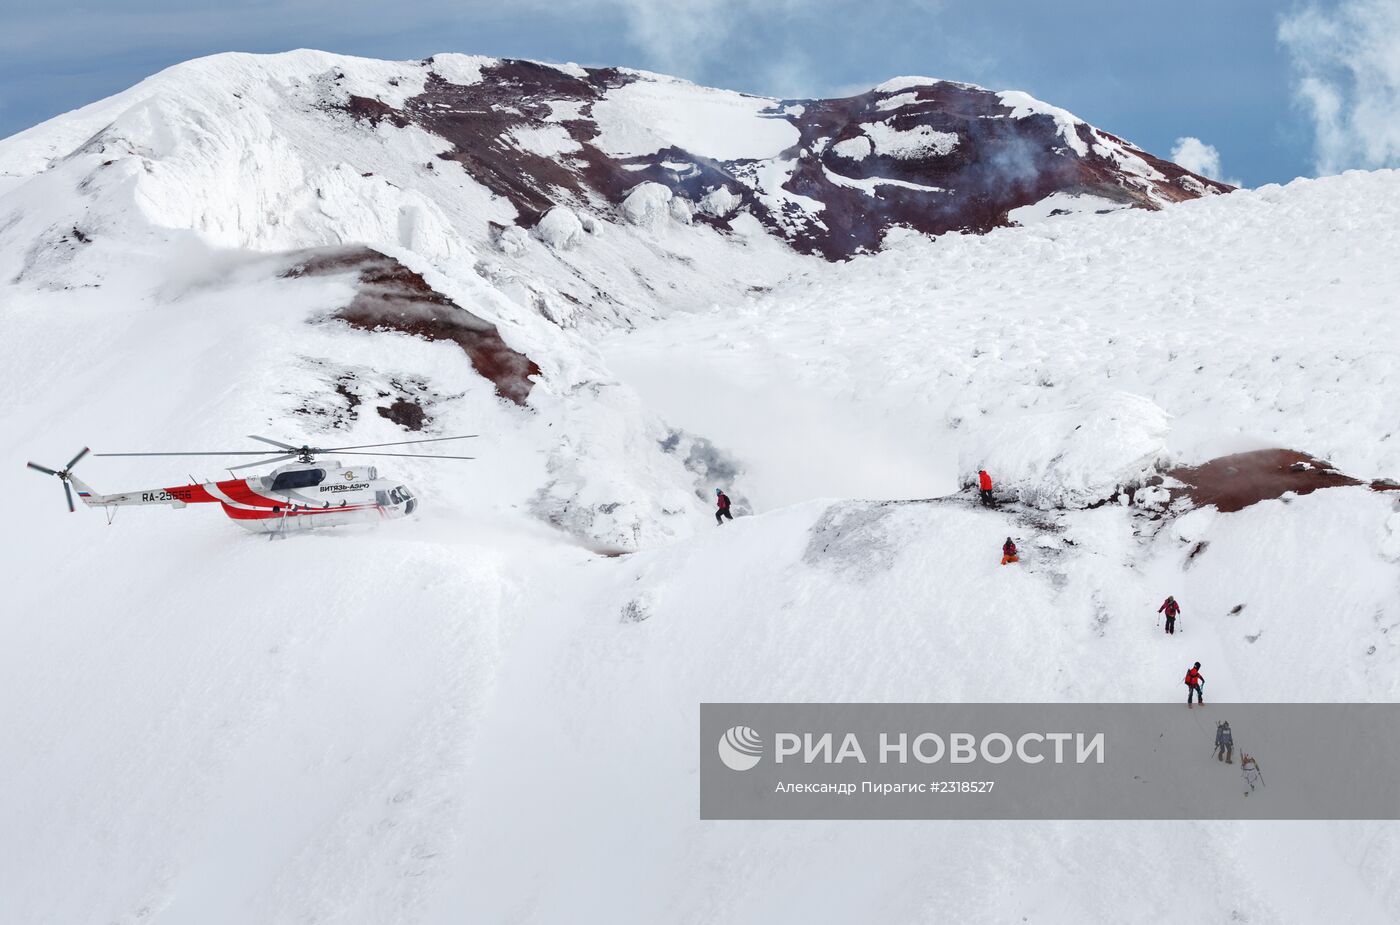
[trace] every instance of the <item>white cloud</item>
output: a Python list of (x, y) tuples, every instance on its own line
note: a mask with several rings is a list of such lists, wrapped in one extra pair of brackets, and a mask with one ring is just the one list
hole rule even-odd
[(1315, 136), (1315, 168), (1319, 174), (1332, 174), (1346, 169), (1400, 166), (1400, 4), (1392, 0), (1345, 0), (1338, 8), (1325, 10), (1311, 4), (1281, 19), (1277, 37), (1288, 48), (1296, 74), (1295, 97), (1311, 118)]
[(1188, 136), (1177, 139), (1171, 153), (1171, 160), (1191, 172), (1213, 179), (1219, 179), (1221, 171), (1221, 164), (1218, 150), (1213, 146), (1205, 143), (1196, 137)]
[(1171, 152), (1171, 160), (1188, 171), (1234, 186), (1242, 186), (1241, 180), (1225, 178), (1218, 149), (1193, 136), (1178, 138)]

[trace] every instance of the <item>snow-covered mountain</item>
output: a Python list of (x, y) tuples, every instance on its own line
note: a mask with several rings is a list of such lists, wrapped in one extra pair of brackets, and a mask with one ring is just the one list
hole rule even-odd
[[(1208, 922), (1396, 921), (1400, 827), (1394, 824), (703, 824), (697, 819), (696, 706), (701, 701), (1158, 701), (1178, 697), (1184, 667), (1202, 660), (1214, 702), (1400, 699), (1400, 418), (1400, 174), (1386, 170), (1230, 193), (1026, 95), (906, 78), (841, 101), (772, 100), (698, 87), (654, 74), (444, 55), (419, 63), (296, 54), (216, 56), (170, 69), (125, 92), (0, 142), (0, 461), (16, 480), (0, 641), (0, 920), (82, 922), (832, 921), (1160, 921), (1189, 909)], [(356, 445), (473, 432), (473, 463), (381, 460), (420, 495), (416, 515), (373, 531), (345, 528), (269, 544), (198, 508), (65, 513), (58, 483), (19, 470), (26, 459), (59, 464), (86, 443), (101, 451), (228, 449), (245, 434)], [(85, 459), (80, 474), (101, 491), (171, 484), (217, 472), (198, 459)], [(985, 465), (1008, 503), (980, 510), (960, 488)], [(1152, 613), (1168, 592), (1182, 602), (1184, 635), (1163, 637)], [(716, 530), (710, 511), (715, 486), (733, 495), (740, 518)], [(1018, 568), (996, 564), (1007, 534), (1024, 550)], [(1205, 766), (1202, 787), (1236, 785)]]
[[(577, 302), (601, 312), (618, 301), (637, 311), (656, 302), (654, 287), (676, 285), (653, 265), (657, 240), (670, 241), (707, 281), (714, 266), (736, 264), (757, 281), (772, 249), (753, 242), (769, 235), (798, 251), (836, 258), (878, 249), (892, 228), (982, 232), (1052, 212), (1148, 207), (1228, 191), (1027, 95), (923, 78), (900, 78), (846, 99), (787, 101), (711, 89), (655, 74), (452, 55), (398, 64), (299, 51), (279, 56), (222, 55), (172, 67), (126, 92), (22, 133), (0, 145), (0, 175), (9, 184), (43, 171), (84, 196), (66, 216), (51, 208), (46, 216), (94, 238), (130, 204), (157, 227), (195, 230), (212, 245), (270, 250), (347, 242), (404, 248), (440, 264), (493, 254), (481, 271), (544, 280), (566, 301), (550, 310), (566, 315)], [(576, 253), (582, 242), (617, 225), (632, 229), (600, 268)], [(528, 260), (533, 238), (553, 253)], [(38, 254), (28, 254), (19, 272), (34, 273)], [(759, 251), (746, 261), (727, 242)], [(702, 226), (711, 234), (685, 234), (685, 226)], [(634, 237), (650, 245), (634, 254)]]

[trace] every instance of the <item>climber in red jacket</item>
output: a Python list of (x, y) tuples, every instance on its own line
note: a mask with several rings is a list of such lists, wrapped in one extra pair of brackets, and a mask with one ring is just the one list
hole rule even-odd
[(978, 471), (979, 485), (979, 493), (983, 505), (989, 507), (993, 506), (992, 481), (987, 471), (983, 469)]
[(717, 502), (716, 519), (717, 525), (722, 525), (724, 519), (733, 520), (733, 516), (730, 512), (730, 507), (731, 503), (729, 498), (720, 488), (716, 489)]
[(1174, 597), (1169, 595), (1159, 608), (1158, 613), (1165, 614), (1166, 619), (1165, 630), (1166, 634), (1174, 634), (1176, 618), (1181, 611), (1180, 605), (1175, 601)]
[(1187, 702), (1188, 708), (1192, 708), (1192, 699), (1193, 693), (1199, 704), (1203, 705), (1203, 692), (1204, 678), (1200, 671), (1200, 662), (1195, 662), (1192, 668), (1187, 671), (1184, 681), (1188, 689)]

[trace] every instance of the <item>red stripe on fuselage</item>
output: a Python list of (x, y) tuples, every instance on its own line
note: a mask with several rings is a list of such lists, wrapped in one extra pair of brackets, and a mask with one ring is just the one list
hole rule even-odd
[(166, 492), (185, 503), (213, 503), (220, 500), (211, 494), (200, 484), (189, 485), (166, 488)]
[(237, 503), (257, 507), (270, 508), (275, 507), (280, 509), (288, 506), (288, 500), (270, 498), (252, 491), (245, 480), (236, 479), (217, 482), (216, 487), (231, 500)]

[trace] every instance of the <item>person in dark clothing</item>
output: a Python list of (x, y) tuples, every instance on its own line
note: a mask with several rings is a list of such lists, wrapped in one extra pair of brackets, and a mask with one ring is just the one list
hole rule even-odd
[(1181, 611), (1180, 607), (1173, 597), (1169, 595), (1160, 607), (1158, 613), (1165, 614), (1166, 619), (1165, 630), (1166, 634), (1174, 634), (1176, 618)]
[(1233, 742), (1232, 732), (1228, 721), (1223, 721), (1217, 725), (1217, 732), (1215, 742), (1217, 760), (1232, 764)]
[(1192, 695), (1196, 697), (1197, 703), (1203, 705), (1203, 690), (1204, 678), (1200, 671), (1200, 662), (1195, 662), (1192, 668), (1188, 670), (1185, 679), (1185, 683), (1188, 688), (1187, 704), (1188, 708), (1192, 708)]
[(724, 519), (733, 520), (732, 514), (730, 512), (730, 499), (722, 490), (717, 488), (716, 490), (717, 502), (716, 521), (718, 525), (722, 525)]
[(992, 490), (993, 486), (992, 481), (986, 470), (979, 470), (978, 474), (979, 482), (979, 492), (982, 504), (989, 507), (994, 506)]
[(1003, 547), (1003, 559), (1000, 561), (1002, 565), (1019, 562), (1018, 550), (1011, 537), (1007, 537)]

